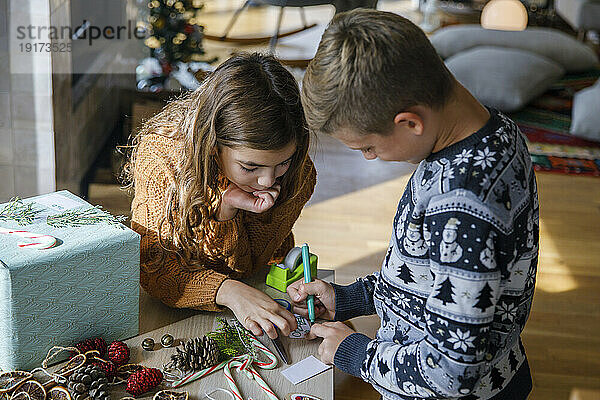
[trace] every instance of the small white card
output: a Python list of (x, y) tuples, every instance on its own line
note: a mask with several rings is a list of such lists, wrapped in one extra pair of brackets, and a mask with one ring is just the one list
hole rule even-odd
[(281, 373), (293, 384), (295, 385), (304, 381), (330, 368), (331, 367), (323, 363), (313, 356), (312, 355), (282, 371)]
[(294, 314), (295, 318), (296, 316), (297, 326), (298, 326), (296, 330), (290, 333), (289, 338), (295, 339), (299, 339), (304, 338), (311, 328), (311, 326), (308, 320), (304, 317), (297, 314)]

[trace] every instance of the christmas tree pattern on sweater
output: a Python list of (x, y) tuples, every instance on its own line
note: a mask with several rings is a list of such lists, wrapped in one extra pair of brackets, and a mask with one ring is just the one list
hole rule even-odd
[(536, 181), (524, 139), (514, 123), (499, 112), (490, 109), (491, 118), (483, 128), (469, 137), (431, 156), (422, 162), (413, 175), (399, 203), (389, 248), (380, 272), (360, 281), (373, 292), (373, 304), (382, 322), (376, 338), (369, 343), (361, 368), (362, 378), (371, 383), (387, 399), (451, 398), (488, 399), (499, 393), (509, 382), (526, 357), (519, 338), (529, 314), (533, 295), (537, 262), (539, 224)]

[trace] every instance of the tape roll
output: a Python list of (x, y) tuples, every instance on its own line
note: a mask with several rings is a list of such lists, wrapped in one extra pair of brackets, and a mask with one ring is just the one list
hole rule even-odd
[(284, 266), (291, 271), (294, 271), (301, 263), (302, 251), (300, 247), (293, 247), (288, 253), (284, 261)]

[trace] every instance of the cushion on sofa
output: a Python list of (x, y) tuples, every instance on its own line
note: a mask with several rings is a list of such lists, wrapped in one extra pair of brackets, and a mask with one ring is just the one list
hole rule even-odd
[(459, 25), (446, 27), (437, 31), (430, 39), (435, 48), (442, 58), (446, 58), (466, 50), (479, 46), (495, 46), (526, 50), (548, 58), (561, 65), (568, 72), (584, 71), (593, 68), (598, 62), (598, 57), (591, 48), (565, 33), (554, 29), (534, 27), (521, 31), (511, 31), (489, 30), (483, 28), (479, 25)]
[(455, 55), (446, 60), (446, 65), (460, 83), (464, 86), (482, 103), (500, 110), (510, 112), (520, 109), (532, 99), (541, 94), (553, 83), (561, 77), (565, 71), (563, 67), (549, 59), (527, 51), (497, 47), (480, 46)]
[(575, 93), (573, 101), (571, 126), (569, 132), (575, 136), (594, 141), (600, 141), (600, 79), (594, 85)]
[(576, 30), (600, 30), (600, 1), (596, 0), (554, 0), (554, 6), (557, 14)]

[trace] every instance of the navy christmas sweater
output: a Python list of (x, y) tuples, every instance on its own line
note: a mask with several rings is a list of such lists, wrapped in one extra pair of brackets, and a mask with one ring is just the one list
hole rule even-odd
[(467, 138), (431, 155), (420, 163), (410, 180), (397, 208), (390, 245), (380, 271), (348, 286), (334, 285), (336, 297), (336, 321), (377, 312), (382, 321), (375, 340), (359, 333), (352, 334), (341, 343), (336, 352), (334, 362), (337, 367), (370, 383), (387, 399), (455, 399), (490, 399), (507, 387), (521, 366), (527, 367), (525, 354), (519, 337), (528, 318), (532, 302), (537, 267), (539, 218), (536, 182), (525, 140), (515, 123), (496, 110), (490, 110), (490, 118), (484, 127)]

